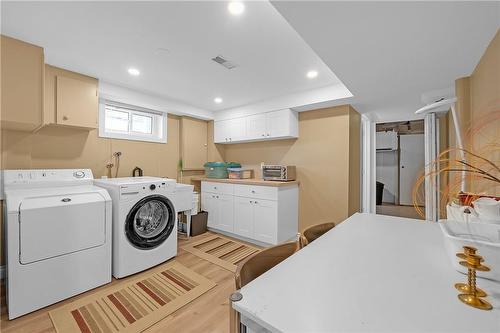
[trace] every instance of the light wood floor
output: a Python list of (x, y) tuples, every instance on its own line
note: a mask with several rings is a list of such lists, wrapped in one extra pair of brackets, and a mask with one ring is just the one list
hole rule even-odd
[[(162, 320), (144, 332), (150, 333), (171, 332), (194, 333), (200, 332), (207, 333), (214, 332), (221, 333), (229, 331), (229, 306), (228, 297), (235, 290), (234, 279), (234, 274), (216, 265), (195, 256), (188, 252), (181, 249), (180, 247), (208, 236), (210, 232), (199, 236), (192, 237), (188, 240), (179, 239), (178, 246), (179, 246), (178, 255), (175, 260), (196, 272), (215, 282), (217, 286), (177, 311)], [(79, 298), (96, 292), (117, 282), (113, 279), (111, 283), (61, 302), (10, 321), (7, 318), (5, 294), (5, 287), (2, 280), (1, 289), (1, 302), (0, 331), (4, 333), (47, 333), (56, 332), (48, 315), (49, 311)], [(138, 277), (140, 273), (132, 277)]]

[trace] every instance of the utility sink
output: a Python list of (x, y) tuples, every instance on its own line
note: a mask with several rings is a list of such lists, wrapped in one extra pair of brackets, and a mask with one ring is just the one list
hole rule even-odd
[(463, 252), (463, 246), (471, 246), (477, 249), (479, 254), (484, 258), (484, 264), (492, 270), (485, 272), (477, 272), (478, 277), (494, 280), (500, 282), (500, 224), (494, 224), (467, 222), (460, 222), (448, 220), (440, 220), (439, 223), (445, 239), (445, 244), (446, 250), (454, 268), (458, 271), (465, 274), (467, 273), (467, 269), (459, 264), (460, 259), (455, 254)]

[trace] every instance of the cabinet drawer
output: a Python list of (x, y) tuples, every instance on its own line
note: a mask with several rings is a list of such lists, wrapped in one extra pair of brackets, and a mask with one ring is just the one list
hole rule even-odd
[(234, 195), (237, 196), (253, 198), (272, 200), (277, 200), (278, 196), (278, 187), (265, 186), (243, 185), (234, 185)]
[(202, 182), (201, 187), (202, 192), (207, 192), (221, 194), (233, 194), (233, 184), (229, 184), (214, 182)]

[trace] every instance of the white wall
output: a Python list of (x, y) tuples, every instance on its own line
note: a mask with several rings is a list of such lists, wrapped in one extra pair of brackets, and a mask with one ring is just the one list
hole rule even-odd
[(396, 199), (398, 188), (398, 151), (376, 151), (376, 180), (384, 184), (383, 202), (397, 204)]

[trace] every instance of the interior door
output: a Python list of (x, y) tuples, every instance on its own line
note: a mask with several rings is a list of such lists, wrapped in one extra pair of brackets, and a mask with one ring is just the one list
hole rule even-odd
[(254, 235), (255, 239), (264, 242), (272, 244), (276, 244), (277, 240), (277, 202), (275, 201), (256, 199), (254, 202)]
[(182, 152), (183, 169), (203, 169), (203, 165), (207, 162), (208, 155), (207, 140), (208, 124), (206, 121), (184, 117), (181, 120)]
[(246, 117), (246, 124), (247, 138), (250, 139), (261, 139), (266, 137), (266, 115), (264, 114), (257, 114), (250, 116)]
[(254, 199), (243, 197), (234, 197), (234, 232), (239, 235), (250, 238), (254, 237), (253, 236), (254, 207)]
[[(412, 195), (413, 187), (417, 180), (423, 173), (425, 161), (424, 148), (424, 134), (410, 134), (408, 135), (400, 135), (400, 156), (399, 197), (399, 205), (413, 205)], [(423, 205), (423, 202), (418, 203)]]
[(229, 195), (217, 194), (217, 204), (218, 216), (217, 214), (218, 220), (218, 228), (223, 231), (232, 232), (234, 231), (234, 205), (233, 196)]
[(106, 214), (104, 197), (97, 193), (82, 193), (76, 194), (59, 195), (27, 198), (23, 200), (20, 206), (19, 228), (20, 236), (20, 263), (26, 264), (99, 246), (105, 243)]
[(218, 221), (217, 212), (217, 204), (215, 196), (215, 194), (206, 192), (202, 192), (201, 198), (202, 202), (201, 201), (202, 210), (206, 211), (208, 214), (208, 218), (207, 223), (208, 227), (217, 228), (218, 228), (217, 221)]

